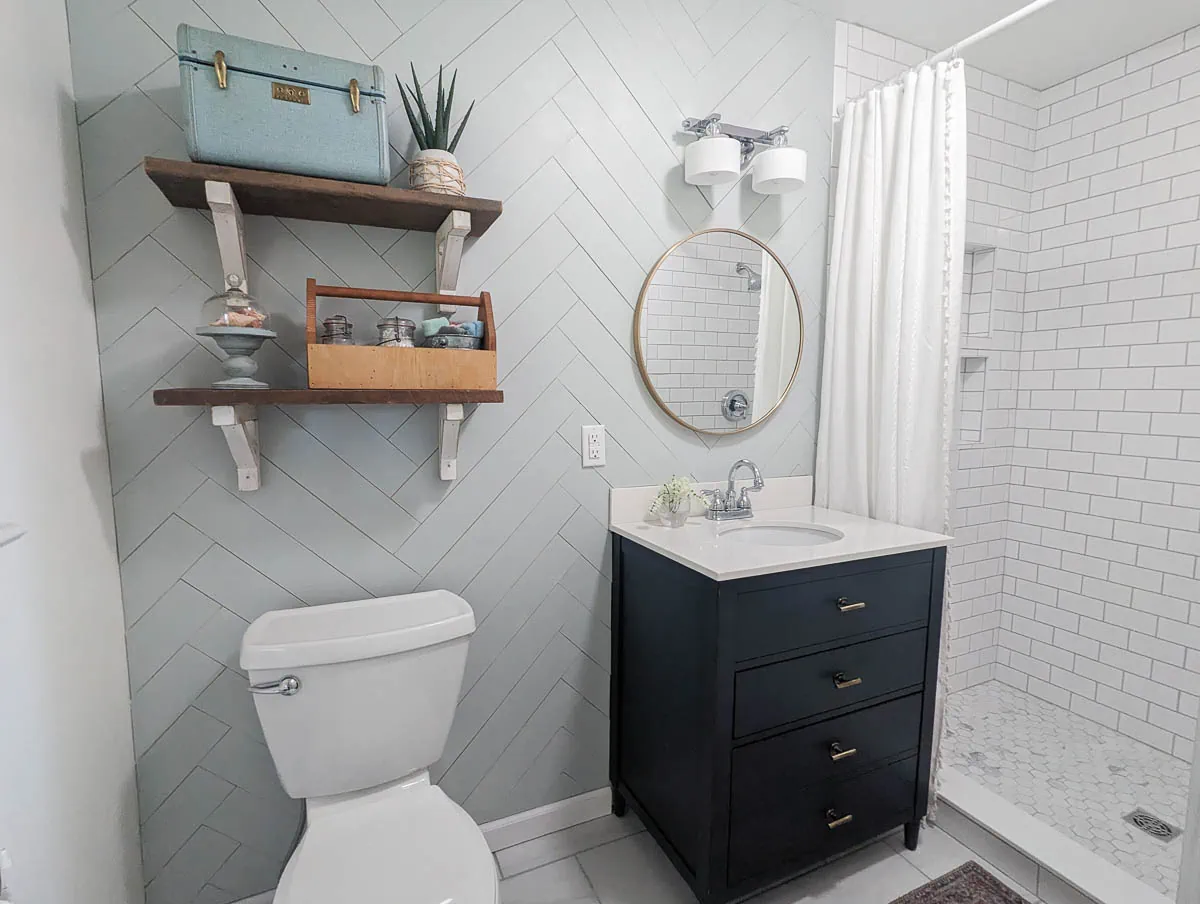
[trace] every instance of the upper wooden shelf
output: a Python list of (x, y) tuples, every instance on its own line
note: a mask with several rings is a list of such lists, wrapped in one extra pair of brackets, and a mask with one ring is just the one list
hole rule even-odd
[(182, 388), (155, 390), (153, 395), (154, 403), (159, 406), (296, 405), (343, 404), (409, 404), (420, 405), (434, 403), (458, 404), (503, 402), (503, 390), (457, 390), (435, 389), (395, 390), (282, 389), (238, 389)]
[(173, 206), (209, 210), (204, 181), (225, 182), (232, 186), (242, 211), (250, 214), (436, 232), (451, 211), (465, 211), (471, 214), (471, 236), (481, 236), (501, 214), (503, 204), (495, 200), (453, 196), (374, 185), (152, 157), (144, 159), (144, 170)]

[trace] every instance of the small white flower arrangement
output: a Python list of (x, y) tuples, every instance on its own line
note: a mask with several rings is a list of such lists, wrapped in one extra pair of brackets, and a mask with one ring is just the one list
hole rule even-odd
[(703, 507), (707, 507), (709, 500), (696, 490), (689, 478), (676, 475), (662, 485), (650, 507), (651, 512), (657, 514), (670, 526), (675, 527), (682, 526), (690, 512), (692, 500), (698, 500)]

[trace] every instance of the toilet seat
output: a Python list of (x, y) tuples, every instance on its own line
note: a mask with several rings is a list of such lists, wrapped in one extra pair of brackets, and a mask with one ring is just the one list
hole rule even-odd
[(320, 812), (311, 822), (283, 874), (273, 904), (499, 904), (498, 878), (494, 860), (484, 836), (469, 815), (435, 786), (423, 782), (398, 793), (374, 798), (370, 795), (340, 804), (334, 812)]

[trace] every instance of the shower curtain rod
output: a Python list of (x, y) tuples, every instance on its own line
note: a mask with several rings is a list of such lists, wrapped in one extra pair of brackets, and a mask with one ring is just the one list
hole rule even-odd
[(1034, 1), (962, 40), (925, 61), (925, 64), (934, 64), (951, 58), (960, 53), (967, 48), (991, 36), (1004, 30), (1056, 1), (1057, 0), (1034, 0)]
[[(897, 84), (908, 74), (925, 65), (935, 65), (940, 62), (948, 60), (960, 55), (963, 50), (1007, 28), (1057, 1), (1055, 0), (1034, 0), (1032, 2), (964, 39), (954, 45), (927, 59), (922, 64), (904, 70), (876, 87), (885, 87)], [(837, 115), (841, 114), (841, 106)]]

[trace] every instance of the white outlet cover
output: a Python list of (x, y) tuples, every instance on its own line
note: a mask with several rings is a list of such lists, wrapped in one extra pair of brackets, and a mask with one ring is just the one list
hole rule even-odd
[(604, 425), (586, 425), (581, 428), (581, 450), (582, 467), (591, 468), (604, 466), (606, 462), (606, 434)]

